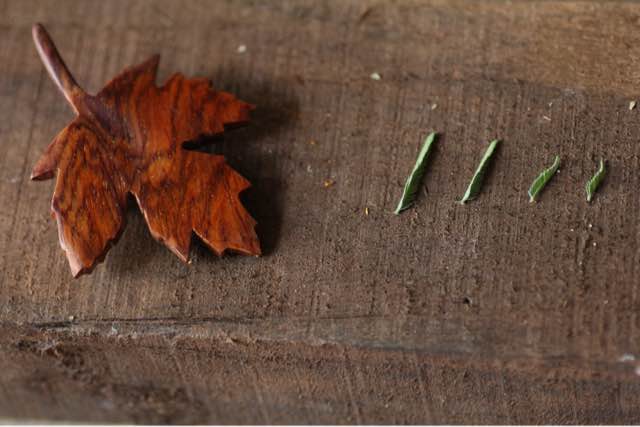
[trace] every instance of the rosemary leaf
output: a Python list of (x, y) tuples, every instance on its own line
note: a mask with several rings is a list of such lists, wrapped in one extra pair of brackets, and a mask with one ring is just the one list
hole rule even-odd
[(538, 195), (557, 171), (560, 165), (560, 157), (556, 155), (553, 164), (548, 168), (542, 171), (538, 176), (533, 182), (528, 190), (528, 194), (530, 198), (530, 203), (535, 202)]
[(605, 175), (605, 167), (604, 160), (600, 158), (599, 169), (595, 174), (586, 184), (586, 194), (587, 200), (589, 203), (592, 199), (594, 194), (599, 186)]
[(410, 207), (415, 201), (426, 166), (426, 161), (430, 152), (431, 148), (437, 137), (437, 133), (434, 132), (428, 135), (419, 154), (413, 169), (406, 181), (401, 198), (394, 213), (397, 214)]
[(459, 203), (463, 204), (468, 201), (476, 198), (480, 191), (485, 174), (490, 160), (500, 140), (493, 140), (485, 152), (483, 157), (475, 172), (467, 189), (463, 197)]

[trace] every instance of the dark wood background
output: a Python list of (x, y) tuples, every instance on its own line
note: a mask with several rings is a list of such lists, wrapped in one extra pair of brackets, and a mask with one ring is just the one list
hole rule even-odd
[[(638, 95), (640, 5), (632, 2), (318, 1), (25, 1), (0, 1), (0, 415), (4, 418), (125, 422), (306, 423), (640, 423), (640, 320), (639, 316), (640, 212), (640, 110), (627, 107)], [(186, 266), (150, 236), (138, 211), (132, 205), (125, 234), (93, 274), (73, 281), (48, 210), (54, 182), (29, 182), (31, 165), (73, 114), (40, 65), (29, 30), (35, 21), (44, 22), (78, 81), (93, 93), (124, 67), (140, 62), (153, 53), (161, 52), (160, 81), (177, 71), (211, 78), (215, 85), (259, 106), (250, 127), (227, 134), (219, 146), (232, 166), (255, 184), (243, 199), (256, 220), (265, 255), (261, 258), (229, 256), (218, 259), (196, 244), (192, 265)], [(423, 138), (430, 129), (443, 132), (425, 179), (425, 190), (414, 208), (397, 217), (392, 213)], [(465, 206), (456, 205), (489, 139), (504, 139), (480, 199)], [(535, 206), (528, 203), (526, 191), (534, 176), (558, 154), (564, 159), (561, 170)], [(611, 170), (592, 205), (584, 201), (584, 184), (602, 156)]]

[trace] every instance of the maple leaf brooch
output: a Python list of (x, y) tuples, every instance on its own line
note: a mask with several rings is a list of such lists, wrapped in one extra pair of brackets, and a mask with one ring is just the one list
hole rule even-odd
[(154, 238), (163, 243), (183, 261), (188, 262), (193, 232), (214, 252), (219, 255), (228, 250), (249, 255), (261, 254), (259, 241), (254, 230), (256, 223), (240, 202), (239, 194), (250, 186), (249, 182), (226, 164), (223, 156), (188, 150), (182, 146), (185, 142), (198, 140), (201, 136), (223, 133), (225, 125), (245, 124), (253, 107), (228, 93), (214, 90), (207, 79), (196, 78), (190, 79), (175, 73), (161, 88), (155, 85), (159, 56), (154, 56), (141, 64), (124, 70), (95, 95), (87, 94), (75, 81), (43, 26), (36, 23), (33, 27), (33, 37), (39, 54), (50, 76), (76, 112), (76, 118), (55, 137), (33, 169), (31, 178), (35, 180), (49, 179), (57, 174), (51, 212), (56, 219), (60, 243), (67, 256), (71, 271), (75, 277), (92, 271), (96, 264), (103, 260), (111, 244), (116, 241), (124, 227), (128, 195), (133, 195)]

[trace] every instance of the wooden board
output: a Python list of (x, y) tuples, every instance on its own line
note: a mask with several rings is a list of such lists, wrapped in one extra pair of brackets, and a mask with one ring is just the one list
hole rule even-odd
[[(433, 1), (429, 2), (284, 1), (280, 2), (65, 1), (43, 2), (31, 0), (0, 2), (0, 416), (17, 419), (144, 422), (331, 423), (603, 423), (640, 422), (640, 384), (635, 358), (640, 358), (638, 189), (640, 185), (640, 109), (629, 110), (629, 102), (637, 97), (640, 5), (634, 3)], [(73, 115), (40, 65), (29, 31), (36, 20), (45, 23), (78, 81), (93, 93), (121, 69), (160, 52), (160, 83), (174, 72), (211, 78), (214, 85), (258, 106), (250, 127), (229, 133), (217, 148), (255, 186), (244, 194), (245, 205), (258, 222), (264, 257), (214, 256), (196, 244), (191, 265), (185, 265), (152, 238), (133, 203), (123, 237), (91, 275), (72, 280), (49, 210), (53, 183), (30, 183), (29, 170), (48, 143)], [(416, 206), (398, 217), (392, 214), (424, 136), (431, 130), (442, 132)], [(480, 198), (463, 207), (457, 204), (489, 139), (504, 140)], [(534, 176), (558, 154), (563, 158), (561, 171), (533, 206), (525, 193)], [(602, 156), (608, 161), (609, 175), (592, 203), (585, 202), (584, 186)]]

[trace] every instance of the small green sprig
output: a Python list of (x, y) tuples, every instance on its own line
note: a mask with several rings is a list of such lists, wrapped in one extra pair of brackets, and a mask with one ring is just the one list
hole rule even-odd
[(476, 170), (464, 195), (460, 201), (461, 205), (465, 203), (476, 198), (480, 191), (486, 171), (489, 165), (489, 161), (493, 155), (497, 146), (500, 141), (496, 139), (491, 142), (484, 154)]
[(604, 178), (606, 173), (604, 160), (600, 159), (598, 171), (595, 174), (586, 184), (585, 188), (586, 192), (586, 196), (587, 202), (591, 201), (600, 184)]
[(394, 213), (397, 214), (408, 208), (414, 203), (424, 174), (426, 169), (426, 162), (433, 144), (437, 138), (437, 133), (434, 132), (428, 135), (419, 154), (413, 169), (406, 181), (401, 198)]
[(556, 173), (560, 165), (560, 157), (556, 155), (553, 164), (548, 168), (542, 171), (538, 176), (533, 182), (528, 190), (528, 194), (530, 199), (530, 203), (536, 202), (536, 198), (550, 180)]

